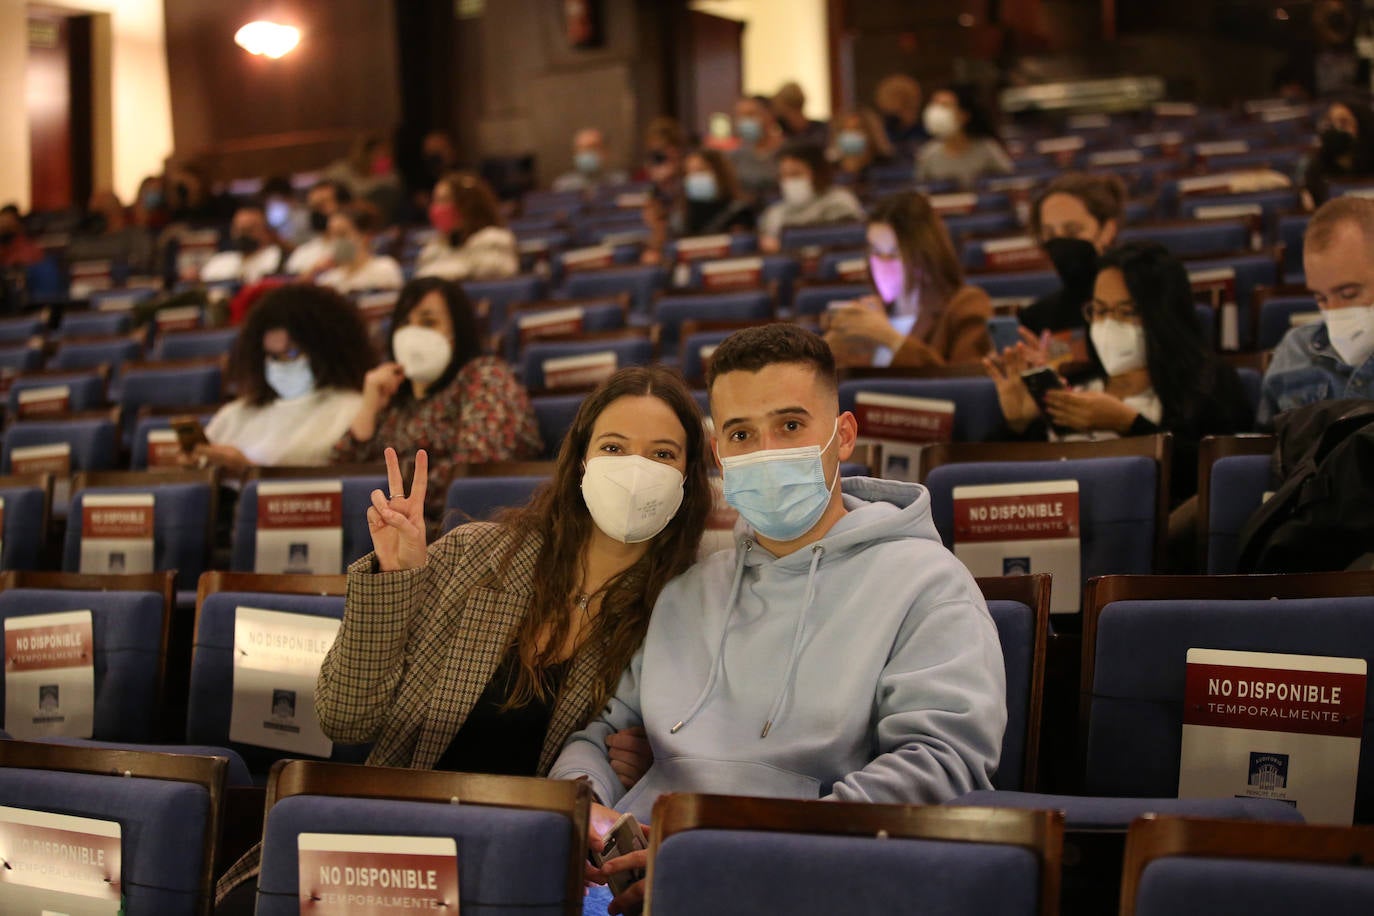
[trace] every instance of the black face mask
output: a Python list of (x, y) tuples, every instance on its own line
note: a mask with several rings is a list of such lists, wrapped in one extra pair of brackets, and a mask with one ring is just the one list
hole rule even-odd
[(442, 155), (434, 154), (428, 154), (424, 159), (427, 174), (436, 181), (443, 176), (448, 169), (446, 159)]
[(250, 255), (257, 251), (260, 247), (260, 243), (257, 239), (247, 235), (237, 235), (230, 240), (233, 248), (243, 254)]
[(1098, 252), (1090, 241), (1078, 238), (1058, 237), (1045, 242), (1044, 248), (1062, 282), (1066, 306), (1076, 309), (1091, 298), (1097, 271)]
[(312, 231), (316, 233), (323, 233), (326, 231), (329, 218), (326, 214), (313, 210), (309, 212), (309, 224)]
[(14, 241), (17, 236), (16, 232), (8, 230), (4, 231), (0, 231), (0, 245), (8, 245)]
[(1331, 161), (1348, 155), (1354, 152), (1356, 143), (1356, 137), (1348, 132), (1333, 128), (1328, 128), (1320, 133), (1321, 154), (1324, 159)]

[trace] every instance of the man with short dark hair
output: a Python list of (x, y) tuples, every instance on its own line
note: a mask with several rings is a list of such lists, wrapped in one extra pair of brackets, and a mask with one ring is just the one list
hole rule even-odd
[[(589, 779), (599, 800), (646, 821), (659, 794), (678, 791), (894, 803), (938, 803), (992, 784), (1006, 722), (1005, 679), (998, 635), (973, 577), (942, 544), (931, 519), (929, 494), (919, 485), (864, 478), (840, 479), (840, 465), (853, 452), (858, 422), (839, 408), (833, 356), (820, 337), (795, 325), (775, 324), (739, 331), (717, 347), (708, 372), (716, 458), (723, 468), (724, 499), (742, 515), (734, 549), (715, 553), (666, 586), (656, 604), (645, 640), (602, 715), (570, 738), (549, 776)], [(605, 739), (620, 728), (643, 725), (653, 750), (653, 765), (627, 793), (608, 759)], [(642, 852), (608, 862), (604, 875), (644, 864)], [(591, 840), (597, 846), (613, 812), (595, 808)], [(622, 894), (618, 908), (635, 905), (643, 889), (641, 882)]]
[(1321, 312), (1322, 320), (1294, 327), (1282, 339), (1264, 376), (1258, 426), (1271, 429), (1276, 413), (1328, 399), (1374, 397), (1374, 200), (1350, 196), (1332, 199), (1317, 209), (1306, 229), (1303, 253), (1306, 282)]

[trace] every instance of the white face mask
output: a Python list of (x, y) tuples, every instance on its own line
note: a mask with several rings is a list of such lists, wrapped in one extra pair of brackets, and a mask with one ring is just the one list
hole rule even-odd
[(1374, 352), (1374, 303), (1370, 305), (1328, 309), (1322, 312), (1332, 346), (1345, 364), (1358, 369)]
[(815, 191), (811, 178), (798, 176), (783, 179), (778, 183), (782, 199), (789, 206), (798, 207), (809, 203), (815, 198)]
[(603, 455), (586, 460), (581, 489), (584, 501), (595, 524), (606, 535), (623, 543), (638, 543), (652, 539), (667, 526), (680, 506), (684, 495), (684, 475), (674, 467), (637, 455), (613, 456)]
[(409, 325), (397, 330), (392, 338), (392, 350), (407, 378), (425, 385), (432, 383), (442, 375), (451, 361), (453, 350), (452, 345), (443, 334), (431, 328)]
[(923, 116), (923, 123), (926, 130), (933, 138), (946, 138), (958, 132), (959, 128), (957, 112), (946, 104), (931, 104), (926, 107)]
[(1113, 318), (1106, 318), (1093, 321), (1090, 328), (1090, 337), (1103, 367), (1110, 377), (1147, 367), (1146, 335), (1143, 326)]

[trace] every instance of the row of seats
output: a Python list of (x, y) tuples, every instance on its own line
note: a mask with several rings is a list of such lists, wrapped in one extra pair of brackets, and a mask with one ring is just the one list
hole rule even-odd
[[(842, 804), (684, 794), (661, 798), (652, 817), (647, 905), (660, 916), (695, 913), (929, 913), (1046, 916), (1060, 912), (1068, 840), (1062, 815), (1053, 811)], [(258, 914), (298, 913), (303, 899), (370, 891), (367, 885), (327, 867), (432, 869), (431, 878), (393, 896), (471, 912), (579, 913), (591, 794), (586, 784), (288, 761), (275, 768), (266, 792)], [(226, 758), (0, 741), (0, 801), (116, 822), (123, 828), (119, 882), (129, 912), (177, 915), (207, 911), (214, 863), (224, 857), (226, 812), (238, 798), (226, 784)], [(1121, 916), (1150, 916), (1197, 911), (1236, 916), (1283, 912), (1364, 913), (1374, 904), (1374, 830), (1147, 815), (1133, 822), (1126, 833), (1119, 902)], [(364, 852), (329, 837), (427, 837), (390, 850), (374, 839)], [(29, 855), (10, 853), (16, 866), (30, 865)]]
[[(1077, 845), (1104, 833), (1119, 833), (1144, 813), (1191, 813), (1281, 819), (1292, 810), (1273, 802), (1254, 805), (1208, 800), (1170, 800), (1177, 792), (1184, 664), (1188, 649), (1197, 646), (1369, 658), (1374, 654), (1374, 633), (1362, 622), (1370, 617), (1371, 577), (1365, 573), (1249, 578), (1240, 580), (1215, 577), (1110, 577), (1094, 582), (1085, 639), (1084, 700), (1085, 791), (1096, 796), (1046, 796), (1014, 791), (982, 793), (956, 800), (955, 805), (982, 805), (982, 812), (949, 808), (939, 813), (902, 809), (901, 819), (954, 818), (944, 829), (956, 832), (953, 824), (979, 822), (1005, 843), (1015, 824), (1038, 823), (1037, 834), (1060, 841), (1065, 830)], [(204, 669), (231, 667), (233, 619), (239, 607), (267, 607), (292, 613), (337, 617), (341, 611), (340, 581), (237, 578), (218, 583), (208, 579), (203, 585), (190, 699), (197, 712), (210, 708), (212, 724), (188, 735), (188, 754), (222, 746), (219, 778), (244, 790), (270, 770), (261, 904), (276, 906), (295, 899), (296, 859), (272, 865), (277, 845), (294, 853), (299, 832), (415, 833), (415, 817), (391, 821), (402, 810), (338, 798), (312, 810), (307, 806), (274, 826), (275, 802), (293, 795), (392, 797), (407, 778), (428, 787), (449, 786), (442, 800), (479, 801), (451, 788), (469, 777), (446, 774), (341, 769), (303, 763), (278, 753), (226, 741), (230, 687), (222, 683), (214, 697), (193, 685)], [(1022, 689), (1042, 675), (1048, 588), (1043, 576), (982, 582), (1006, 650), (1010, 720), (1000, 779), (1011, 787), (1021, 783), (1035, 755), (1015, 753), (1017, 737), (1035, 733), (1038, 703)], [(764, 815), (788, 813), (801, 821), (777, 825), (809, 834), (832, 832), (814, 820), (821, 810), (841, 811), (828, 805), (813, 809), (805, 803), (734, 799), (727, 803), (704, 799), (674, 813), (666, 800), (654, 816), (656, 850), (681, 827), (678, 819), (710, 813), (712, 830), (763, 829), (775, 822)], [(0, 594), (0, 613), (48, 611), (109, 601), (112, 593), (85, 591), (97, 583), (86, 580), (65, 596), (50, 588), (11, 587), (12, 574)], [(790, 860), (797, 867), (808, 841), (797, 840), (772, 849), (761, 836), (721, 840), (740, 854), (715, 858), (717, 875), (722, 859), (737, 867), (758, 855), (758, 866), (738, 869), (743, 876), (758, 876)], [(18, 741), (0, 743), (0, 784), (13, 788), (14, 768), (39, 769), (38, 755), (60, 760), (68, 749), (41, 751)], [(1052, 857), (1026, 873), (1037, 877), (1021, 887), (1022, 901), (1054, 902), (1062, 865)], [(890, 824), (869, 830), (868, 819), (889, 816), (882, 807), (857, 806), (843, 811), (844, 833), (894, 838), (907, 835)], [(1285, 836), (1334, 837), (1350, 831), (1247, 823), (1242, 827), (1252, 839)], [(118, 794), (108, 788), (63, 795), (69, 803), (61, 810), (94, 816)], [(1065, 891), (1077, 895), (1091, 892), (1103, 873), (1083, 874), (1081, 860), (1062, 863)], [(1374, 796), (1374, 765), (1362, 765), (1357, 778), (1356, 820), (1368, 821)], [(43, 789), (26, 793), (27, 808), (55, 804), (56, 777), (39, 777)], [(121, 671), (107, 659), (97, 687), (97, 711), (109, 711), (103, 697)], [(576, 785), (517, 781), (535, 792), (581, 792)], [(972, 912), (1046, 912), (1038, 908), (989, 909), (985, 898), (972, 894)], [(860, 857), (870, 865), (865, 875), (897, 850), (874, 847)], [(118, 770), (142, 777), (148, 774), (129, 755)], [(1126, 868), (1124, 897), (1136, 894), (1139, 877)], [(162, 811), (142, 786), (140, 812)], [(145, 893), (175, 885), (175, 881), (140, 881)], [(452, 825), (426, 818), (426, 834), (439, 834)], [(107, 623), (96, 626), (97, 672), (101, 671), (100, 649)], [(1343, 895), (1351, 890), (1351, 882), (1337, 882), (1326, 891)], [(126, 800), (115, 808), (119, 817), (135, 816)], [(282, 779), (311, 787), (283, 792)], [(190, 852), (163, 860), (187, 864)], [(576, 842), (584, 830), (561, 831)], [(1352, 877), (1353, 885), (1368, 888), (1367, 879)], [(699, 874), (703, 860), (694, 859), (691, 871)], [(311, 816), (326, 816), (311, 829)], [(697, 881), (696, 893), (710, 893)], [(348, 757), (336, 748), (335, 760)], [(556, 912), (555, 896), (546, 903)]]

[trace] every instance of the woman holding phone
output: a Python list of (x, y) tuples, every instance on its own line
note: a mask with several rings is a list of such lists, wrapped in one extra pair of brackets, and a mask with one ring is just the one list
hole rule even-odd
[(1187, 270), (1164, 246), (1151, 242), (1129, 243), (1107, 251), (1100, 260), (1091, 301), (1083, 308), (1090, 335), (1103, 372), (1074, 389), (1042, 374), (1052, 371), (1038, 365), (1035, 350), (1021, 343), (983, 361), (996, 385), (1004, 417), (1012, 434), (1026, 438), (1061, 437), (1098, 438), (1172, 432), (1175, 436), (1172, 487), (1175, 504), (1196, 493), (1197, 442), (1205, 435), (1231, 435), (1252, 428), (1253, 411), (1236, 372), (1208, 349), (1196, 318)]

